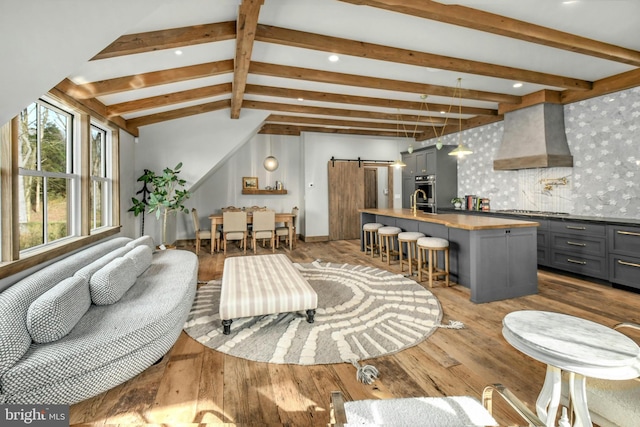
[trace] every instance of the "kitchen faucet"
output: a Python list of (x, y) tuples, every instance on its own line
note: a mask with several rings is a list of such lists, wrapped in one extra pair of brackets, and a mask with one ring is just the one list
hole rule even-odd
[(422, 193), (423, 197), (426, 199), (427, 197), (425, 191), (421, 189), (416, 189), (412, 196), (410, 196), (410, 202), (412, 202), (412, 204), (411, 208), (414, 216), (417, 216), (417, 197), (418, 193)]

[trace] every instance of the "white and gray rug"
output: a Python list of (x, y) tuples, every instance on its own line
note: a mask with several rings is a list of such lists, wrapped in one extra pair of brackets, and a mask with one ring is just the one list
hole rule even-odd
[(187, 334), (206, 346), (224, 353), (255, 361), (305, 365), (351, 362), (368, 359), (396, 352), (415, 345), (426, 339), (439, 327), (460, 328), (462, 324), (441, 325), (442, 311), (439, 302), (432, 293), (414, 281), (401, 275), (372, 267), (316, 262), (309, 264), (294, 264), (318, 294), (318, 307), (313, 325), (308, 323), (304, 312), (269, 315), (238, 319), (234, 319), (230, 335), (223, 335), (221, 321), (218, 313), (221, 287), (220, 281), (212, 281), (199, 288), (190, 314), (184, 328)]

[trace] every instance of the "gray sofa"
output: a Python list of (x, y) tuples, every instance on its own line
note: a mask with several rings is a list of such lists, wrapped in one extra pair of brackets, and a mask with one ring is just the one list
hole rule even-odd
[(122, 237), (112, 239), (84, 249), (31, 274), (0, 293), (0, 403), (35, 404), (71, 404), (99, 394), (116, 386), (135, 376), (160, 359), (172, 346), (178, 338), (195, 297), (198, 265), (197, 257), (191, 252), (178, 250), (156, 251), (152, 238), (145, 236), (134, 240)]

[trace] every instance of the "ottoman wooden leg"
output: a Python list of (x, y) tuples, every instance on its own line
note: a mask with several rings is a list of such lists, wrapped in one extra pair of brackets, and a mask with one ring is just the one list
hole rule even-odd
[(314, 309), (310, 309), (306, 311), (307, 315), (307, 322), (310, 323), (314, 323), (314, 318), (316, 310)]
[(233, 321), (234, 320), (228, 319), (224, 319), (222, 320), (223, 330), (223, 334), (228, 335), (230, 334), (230, 328)]

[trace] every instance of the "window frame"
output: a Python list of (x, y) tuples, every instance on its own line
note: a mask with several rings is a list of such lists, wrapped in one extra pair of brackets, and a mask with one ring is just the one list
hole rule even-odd
[[(120, 217), (119, 156), (119, 132), (121, 127), (95, 110), (54, 88), (40, 99), (77, 117), (72, 127), (78, 148), (73, 151), (73, 171), (80, 178), (76, 180), (77, 190), (69, 201), (71, 218), (74, 235), (27, 251), (19, 251), (18, 186), (18, 117), (14, 117), (10, 122), (0, 126), (0, 197), (0, 211), (3, 215), (0, 219), (0, 234), (3, 238), (0, 244), (0, 277), (8, 277), (53, 261), (57, 258), (119, 233), (121, 228)], [(111, 224), (90, 231), (89, 216), (89, 201), (88, 186), (90, 182), (89, 157), (88, 149), (91, 123), (106, 131), (111, 142), (106, 154), (111, 160), (109, 168), (111, 176), (110, 201), (109, 214), (111, 218)]]

